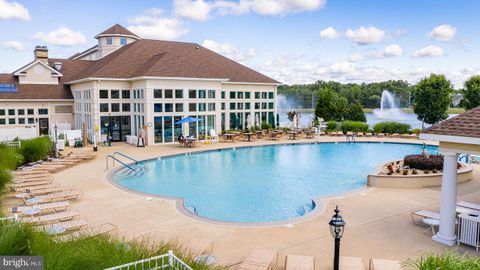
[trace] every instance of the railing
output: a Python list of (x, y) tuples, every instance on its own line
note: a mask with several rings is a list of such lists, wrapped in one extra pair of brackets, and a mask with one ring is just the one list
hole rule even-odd
[(20, 149), (21, 145), (21, 142), (19, 141), (9, 141), (7, 142), (3, 142), (2, 144), (6, 145), (7, 148), (12, 149), (16, 151)]
[(463, 155), (459, 155), (458, 160), (459, 161), (461, 162), (463, 158), (464, 160), (465, 158), (465, 163), (468, 163), (469, 159), (469, 155), (465, 154), (461, 154)]
[(141, 162), (131, 157), (119, 152), (114, 152), (113, 155), (114, 158), (116, 154), (117, 156), (117, 154), (122, 156), (130, 160), (135, 162), (137, 164)]
[(172, 251), (168, 251), (168, 253), (161, 255), (141, 260), (121, 265), (112, 267), (105, 269), (106, 270), (124, 270), (137, 269), (148, 270), (161, 269), (184, 270), (193, 270), (193, 269), (174, 255)]
[(115, 161), (117, 161), (129, 169), (133, 171), (135, 171), (135, 169), (129, 165), (116, 158), (112, 155), (110, 155), (110, 154), (106, 156), (106, 167), (107, 171), (109, 167), (108, 164), (108, 158), (111, 158), (113, 161), (113, 166), (115, 165)]

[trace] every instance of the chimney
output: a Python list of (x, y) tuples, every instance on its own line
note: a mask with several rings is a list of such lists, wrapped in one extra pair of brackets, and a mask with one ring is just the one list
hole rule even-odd
[(36, 46), (34, 52), (34, 54), (35, 60), (39, 60), (48, 65), (48, 50), (46, 46)]

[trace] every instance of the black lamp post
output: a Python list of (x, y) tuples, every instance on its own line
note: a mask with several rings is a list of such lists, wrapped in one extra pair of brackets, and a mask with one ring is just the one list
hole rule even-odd
[(55, 149), (54, 147), (55, 153), (55, 158), (58, 158), (58, 138), (57, 134), (58, 128), (56, 123), (54, 126), (55, 145)]
[(343, 220), (341, 215), (339, 214), (340, 210), (339, 211), (338, 206), (336, 206), (335, 213), (332, 217), (331, 221), (329, 222), (331, 235), (335, 240), (334, 264), (334, 270), (339, 270), (340, 242), (340, 240), (344, 232), (345, 221)]

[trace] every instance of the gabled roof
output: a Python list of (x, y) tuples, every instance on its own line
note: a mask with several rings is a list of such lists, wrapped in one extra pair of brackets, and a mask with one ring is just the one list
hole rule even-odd
[(139, 39), (141, 38), (139, 37), (132, 32), (122, 26), (118, 24), (116, 24), (111, 27), (97, 35), (94, 37), (96, 38), (104, 36), (128, 36)]
[(221, 79), (225, 79), (231, 82), (278, 84), (281, 83), (245, 66), (214, 52), (195, 43), (190, 43), (144, 39), (139, 40), (126, 45), (120, 48), (101, 59), (100, 59), (74, 77), (73, 81), (90, 78), (109, 78), (128, 79), (140, 77), (157, 77)]
[(456, 136), (474, 138), (480, 138), (480, 107), (477, 107), (457, 116), (451, 118), (439, 123), (432, 126), (426, 129), (421, 132), (422, 134), (426, 134), (446, 136)]
[(39, 64), (43, 66), (51, 71), (52, 76), (56, 76), (60, 77), (64, 75), (52, 67), (39, 60), (35, 60), (13, 72), (14, 75), (17, 76), (22, 76), (26, 74), (22, 72), (26, 71), (29, 68), (35, 65), (35, 64)]
[(59, 78), (59, 85), (39, 84), (19, 84), (18, 79), (19, 78), (12, 73), (8, 74), (0, 74), (0, 83), (12, 84), (16, 84), (17, 88), (17, 92), (0, 92), (0, 99), (20, 99), (25, 100), (48, 99), (73, 99), (73, 97), (69, 85), (63, 84), (67, 81), (71, 80), (73, 76), (77, 74), (89, 66), (94, 63), (94, 61), (82, 60), (56, 59), (49, 59), (49, 66), (52, 67), (55, 62), (62, 62), (62, 67), (61, 71), (63, 76)]
[(81, 52), (78, 52), (68, 58), (69, 59), (78, 59), (78, 58), (83, 56), (88, 53), (90, 53), (98, 49), (98, 45), (99, 44), (95, 45)]

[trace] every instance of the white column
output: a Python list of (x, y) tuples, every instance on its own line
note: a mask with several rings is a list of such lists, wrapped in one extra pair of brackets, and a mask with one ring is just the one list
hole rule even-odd
[(449, 246), (452, 246), (456, 244), (455, 226), (456, 216), (456, 207), (457, 185), (457, 153), (448, 152), (446, 153), (442, 153), (444, 156), (444, 164), (442, 180), (440, 210), (440, 224), (438, 233), (432, 237), (433, 240)]

